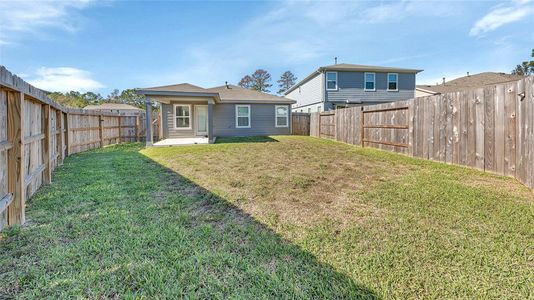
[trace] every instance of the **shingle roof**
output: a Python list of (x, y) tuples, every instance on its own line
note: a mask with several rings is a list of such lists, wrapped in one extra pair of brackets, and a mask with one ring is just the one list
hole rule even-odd
[(287, 90), (284, 94), (286, 95), (308, 81), (313, 78), (320, 73), (326, 71), (358, 71), (363, 72), (367, 71), (372, 72), (386, 72), (409, 73), (417, 73), (423, 71), (419, 69), (411, 69), (392, 67), (375, 66), (354, 64), (341, 63), (337, 64), (319, 67), (316, 71), (313, 72)]
[(153, 95), (167, 96), (166, 91), (169, 95), (176, 96), (180, 96), (185, 94), (191, 96), (214, 97), (216, 101), (227, 102), (262, 102), (285, 103), (291, 104), (296, 102), (294, 100), (283, 97), (276, 96), (271, 94), (243, 88), (235, 85), (224, 85), (207, 89), (187, 83), (180, 84), (139, 89), (137, 93), (146, 94), (150, 94), (154, 91)]
[(93, 110), (108, 110), (112, 109), (117, 110), (140, 110), (142, 109), (127, 104), (117, 103), (103, 103), (100, 105), (89, 105), (85, 107), (84, 108), (84, 109)]
[(183, 83), (179, 84), (171, 85), (152, 87), (148, 88), (144, 88), (141, 90), (154, 91), (162, 91), (183, 92), (206, 92), (206, 90), (207, 89), (187, 83)]
[(445, 84), (431, 85), (417, 85), (417, 88), (426, 90), (431, 91), (437, 93), (441, 93), (454, 92), (467, 89), (481, 87), (489, 85), (513, 81), (519, 80), (524, 77), (520, 75), (514, 75), (502, 73), (492, 72), (484, 72), (482, 73), (476, 74), (457, 78), (453, 80), (443, 83)]
[(243, 88), (239, 86), (233, 85), (224, 85), (207, 89), (205, 90), (209, 92), (218, 93), (222, 102), (227, 101), (264, 101), (283, 102), (291, 103), (296, 102), (290, 99), (273, 95), (271, 94)]

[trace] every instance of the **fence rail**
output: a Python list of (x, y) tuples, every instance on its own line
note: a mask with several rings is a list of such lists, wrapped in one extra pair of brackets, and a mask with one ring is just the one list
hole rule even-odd
[(25, 220), (25, 202), (40, 186), (51, 182), (52, 172), (57, 166), (62, 164), (65, 157), (71, 154), (115, 143), (138, 141), (144, 140), (144, 114), (133, 115), (65, 108), (49, 99), (44, 92), (30, 85), (11, 73), (4, 67), (0, 65), (0, 230), (7, 225), (23, 224)]
[(325, 113), (311, 113), (310, 118), (310, 136), (332, 139), (365, 147), (372, 147), (436, 161), (467, 166), (498, 174), (514, 177), (530, 188), (534, 188), (534, 75), (517, 81), (457, 92), (417, 98), (409, 100), (371, 106), (347, 108)]

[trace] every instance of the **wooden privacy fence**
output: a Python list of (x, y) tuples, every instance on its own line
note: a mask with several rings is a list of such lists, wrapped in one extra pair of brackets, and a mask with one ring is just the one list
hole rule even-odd
[(347, 108), (325, 113), (312, 113), (310, 117), (310, 136), (333, 139), (352, 144), (392, 151), (426, 159), (467, 166), (490, 172), (514, 177), (529, 187), (534, 189), (534, 75), (518, 81), (483, 87), (476, 89), (417, 98), (409, 100), (371, 106)]
[(51, 182), (52, 172), (68, 155), (114, 143), (124, 142), (139, 141), (144, 138), (144, 114), (138, 115), (130, 115), (65, 108), (50, 100), (44, 92), (30, 85), (0, 66), (0, 230), (7, 225), (23, 224), (25, 220), (25, 202), (40, 186)]
[(306, 136), (310, 135), (310, 114), (308, 113), (301, 113), (293, 112), (292, 115), (292, 121), (291, 126), (292, 134), (295, 135), (306, 135)]

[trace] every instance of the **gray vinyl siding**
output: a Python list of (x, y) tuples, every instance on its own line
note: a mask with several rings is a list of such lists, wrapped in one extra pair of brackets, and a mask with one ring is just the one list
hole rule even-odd
[(292, 108), (295, 109), (299, 107), (321, 102), (324, 100), (322, 96), (324, 92), (323, 85), (323, 73), (317, 75), (294, 90), (284, 97), (297, 101), (297, 103), (293, 104)]
[(196, 136), (195, 129), (194, 115), (195, 105), (207, 105), (207, 103), (199, 103), (191, 104), (191, 120), (190, 118), (191, 125), (191, 129), (174, 129), (174, 114), (173, 110), (174, 108), (174, 104), (182, 104), (187, 105), (191, 103), (183, 103), (177, 102), (172, 104), (161, 104), (161, 120), (163, 139), (170, 138), (191, 137)]
[(218, 137), (237, 136), (254, 136), (277, 135), (283, 135), (290, 134), (291, 114), (290, 106), (288, 104), (289, 118), (289, 127), (275, 127), (275, 104), (250, 104), (251, 114), (251, 128), (236, 128), (235, 111), (236, 104), (216, 104), (213, 108), (213, 128), (214, 136)]
[[(338, 90), (334, 91), (326, 91), (326, 101), (339, 100), (344, 101), (348, 99), (351, 100), (362, 100), (365, 104), (369, 104), (404, 100), (414, 98), (415, 92), (415, 74), (402, 73), (398, 73), (398, 91), (387, 91), (387, 73), (375, 72), (375, 81), (376, 91), (364, 91), (364, 72), (338, 72)], [(332, 108), (332, 103), (327, 107)], [(326, 104), (324, 109), (327, 109)]]

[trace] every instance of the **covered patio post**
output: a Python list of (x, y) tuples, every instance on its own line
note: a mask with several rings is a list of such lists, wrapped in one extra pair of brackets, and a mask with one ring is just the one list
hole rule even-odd
[(213, 143), (214, 142), (213, 131), (213, 110), (214, 102), (213, 100), (209, 100), (208, 103), (208, 111), (207, 115), (208, 119), (208, 141), (209, 143)]
[(152, 122), (151, 109), (151, 103), (150, 99), (147, 95), (145, 98), (145, 109), (146, 117), (145, 115), (146, 123), (146, 136), (145, 138), (147, 147), (153, 146)]

